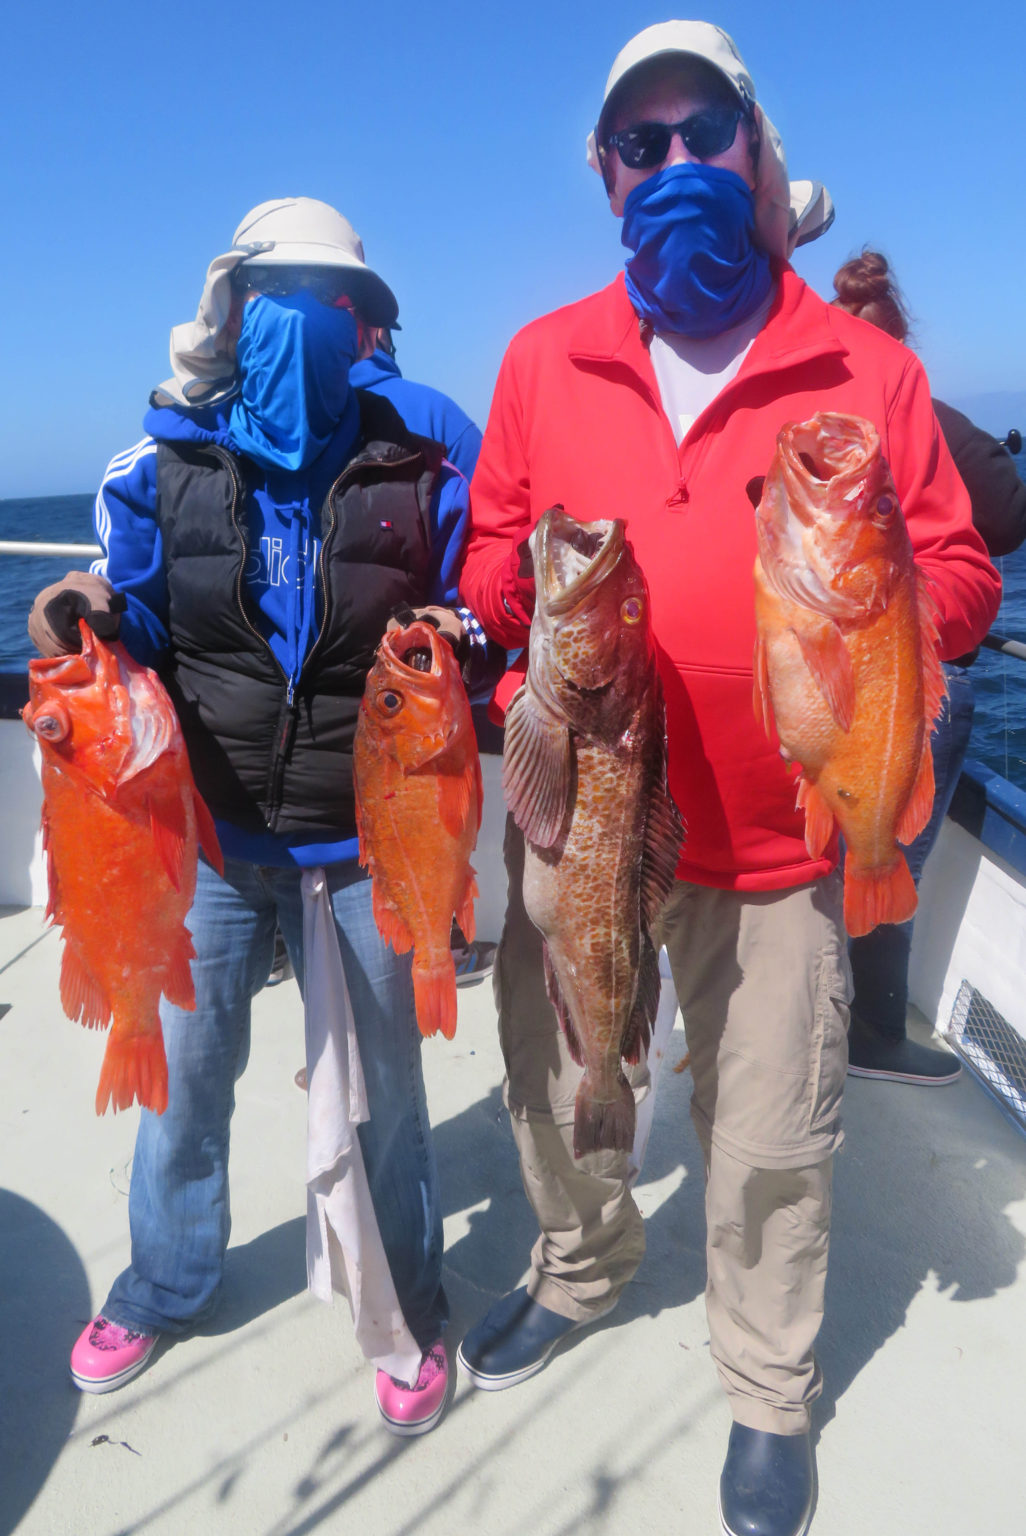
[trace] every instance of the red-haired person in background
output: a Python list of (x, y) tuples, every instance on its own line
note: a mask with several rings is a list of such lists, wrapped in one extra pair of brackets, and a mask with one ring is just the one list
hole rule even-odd
[[(882, 925), (849, 944), (854, 990), (849, 1038), (849, 1071), (856, 1075), (923, 1085), (949, 1084), (959, 1076), (961, 1066), (952, 1054), (920, 1045), (907, 1038), (908, 971), (913, 923)], [(973, 522), (993, 557), (1010, 553), (1026, 539), (1026, 488), (1005, 446), (945, 403), (933, 400), (935, 413), (949, 450), (970, 497)], [(908, 864), (917, 883), (951, 801), (965, 757), (972, 725), (974, 702), (969, 668), (979, 649), (943, 665), (949, 693), (932, 738), (936, 794), (931, 820), (907, 851)], [(906, 344), (911, 326), (907, 306), (883, 255), (868, 249), (842, 266), (835, 275), (836, 305)]]

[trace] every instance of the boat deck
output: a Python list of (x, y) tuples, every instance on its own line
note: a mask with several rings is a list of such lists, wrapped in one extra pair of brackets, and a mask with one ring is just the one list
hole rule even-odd
[[(537, 1377), (506, 1393), (478, 1393), (461, 1377), (445, 1419), (429, 1437), (397, 1441), (378, 1421), (370, 1369), (354, 1346), (346, 1304), (322, 1305), (304, 1291), (304, 1096), (292, 1083), (303, 1054), (302, 1010), (294, 981), (262, 992), (255, 1002), (251, 1062), (239, 1085), (233, 1144), (233, 1232), (221, 1309), (213, 1325), (162, 1349), (143, 1375), (110, 1396), (81, 1395), (67, 1375), (68, 1350), (128, 1257), (127, 1194), (136, 1112), (96, 1119), (91, 1105), (104, 1042), (63, 1017), (56, 992), (57, 933), (44, 929), (40, 908), (0, 909), (0, 1118), (4, 1152), (0, 1193), (0, 1532), (37, 1536), (299, 1536), (320, 1531), (430, 1536), (485, 1530), (492, 1536), (586, 1536), (644, 1529), (716, 1536), (716, 1487), (730, 1419), (709, 1356), (705, 1316), (701, 1157), (687, 1111), (689, 1074), (673, 1071), (687, 1050), (679, 1024), (671, 1039), (637, 1198), (647, 1219), (648, 1255), (616, 1312), (563, 1348)], [(813, 1536), (952, 1536), (1022, 1528), (1021, 1416), (1026, 1368), (1026, 1142), (967, 1076), (937, 1090), (848, 1080), (846, 1145), (837, 1162), (832, 1271), (819, 1353), (826, 1384), (815, 1418), (820, 1489)], [(521, 1281), (534, 1232), (500, 1098), (501, 1069), (489, 982), (462, 989), (456, 1040), (430, 1040), (423, 1051), (444, 1194), (451, 1347), (494, 1299)]]

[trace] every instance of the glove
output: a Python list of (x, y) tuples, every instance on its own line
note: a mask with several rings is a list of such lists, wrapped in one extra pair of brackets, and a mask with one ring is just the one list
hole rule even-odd
[(406, 604), (399, 604), (391, 613), (385, 632), (407, 627), (417, 620), (431, 624), (449, 644), (461, 665), (463, 665), (469, 652), (469, 639), (457, 614), (451, 609), (439, 606), (431, 606), (415, 609)]
[(98, 638), (109, 642), (117, 639), (121, 614), (127, 607), (125, 596), (115, 591), (104, 577), (92, 573), (71, 571), (61, 581), (44, 588), (35, 598), (28, 620), (28, 635), (42, 655), (52, 657), (82, 650), (78, 621), (84, 617)]

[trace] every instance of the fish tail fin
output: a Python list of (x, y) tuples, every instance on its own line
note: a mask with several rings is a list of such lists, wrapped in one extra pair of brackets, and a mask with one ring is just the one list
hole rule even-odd
[(110, 1103), (115, 1111), (129, 1108), (134, 1101), (158, 1114), (164, 1113), (168, 1102), (168, 1070), (162, 1034), (158, 1025), (156, 1029), (128, 1035), (113, 1029), (108, 1039), (96, 1095), (96, 1114), (102, 1115)]
[(917, 903), (916, 887), (904, 855), (898, 852), (895, 862), (889, 867), (860, 870), (849, 852), (845, 863), (844, 884), (844, 920), (846, 929), (851, 938), (864, 935), (881, 924), (895, 924), (905, 922), (915, 914)]
[(413, 980), (416, 1016), (421, 1033), (429, 1037), (440, 1031), (446, 1039), (452, 1039), (455, 1033), (457, 1020), (457, 999), (454, 963), (450, 952), (446, 952), (444, 957), (431, 963), (419, 963), (415, 957), (413, 964)]
[(608, 1150), (630, 1151), (634, 1144), (636, 1121), (636, 1109), (633, 1091), (622, 1073), (618, 1073), (616, 1084), (619, 1090), (618, 1098), (599, 1100), (594, 1095), (594, 1085), (587, 1073), (578, 1087), (575, 1104), (574, 1133), (573, 1145), (575, 1159), (589, 1152)]

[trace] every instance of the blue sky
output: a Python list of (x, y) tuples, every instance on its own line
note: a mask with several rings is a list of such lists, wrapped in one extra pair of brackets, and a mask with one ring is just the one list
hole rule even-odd
[[(176, 0), (150, 6), (105, 0), (93, 6), (39, 3), (12, 8), (5, 21), (0, 264), (5, 365), (0, 376), (0, 498), (92, 490), (111, 454), (137, 440), (149, 389), (166, 375), (169, 327), (194, 315), (205, 269), (249, 207), (271, 196), (307, 194), (340, 207), (363, 236), (368, 258), (398, 294), (403, 326), (398, 360), (407, 376), (440, 386), (483, 424), (501, 354), (515, 329), (536, 315), (605, 284), (622, 264), (619, 228), (583, 152), (614, 54), (634, 32), (675, 12), (625, 0), (566, 5), (524, 0), (513, 6), (300, 0), (221, 6)], [(1021, 5), (999, 0), (970, 15), (964, 6), (864, 2), (858, 6), (740, 0), (695, 13), (732, 33), (787, 150), (791, 174), (826, 181), (838, 209), (833, 231), (795, 256), (799, 272), (827, 296), (836, 266), (868, 242), (888, 253), (915, 316), (917, 343), (937, 395), (957, 402), (995, 392), (997, 401), (977, 401), (980, 422), (1003, 435), (1012, 392), (1026, 404), (1024, 86)]]

